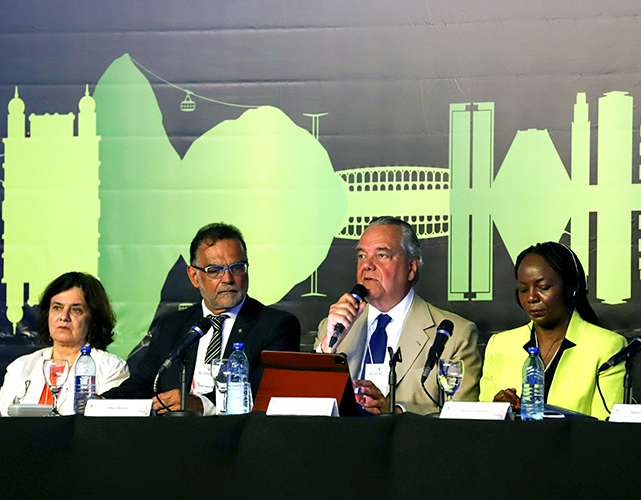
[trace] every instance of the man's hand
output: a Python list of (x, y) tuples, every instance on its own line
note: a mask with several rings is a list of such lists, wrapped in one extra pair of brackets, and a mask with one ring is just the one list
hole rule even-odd
[[(321, 350), (326, 353), (335, 352), (339, 344), (344, 339), (355, 320), (359, 317), (366, 305), (366, 302), (359, 302), (355, 297), (348, 293), (344, 293), (338, 301), (331, 306), (328, 314), (327, 323), (326, 335), (321, 344)], [(335, 327), (340, 323), (346, 328), (340, 335), (336, 343), (330, 350), (329, 342), (333, 335)]]
[[(159, 402), (159, 398), (164, 405), (173, 411), (177, 411), (181, 409), (181, 392), (178, 388), (173, 390), (160, 394), (153, 398), (153, 402), (154, 408), (157, 414), (161, 415), (167, 412), (167, 409)], [(194, 411), (203, 414), (203, 405), (200, 398), (191, 394), (188, 394), (186, 400), (186, 410)]]
[[(360, 389), (359, 393), (355, 394), (357, 403), (363, 407), (368, 412), (373, 414), (386, 413), (390, 412), (388, 400), (372, 382), (368, 380), (355, 380), (352, 387)], [(402, 413), (401, 409), (399, 407), (395, 408), (395, 413)]]

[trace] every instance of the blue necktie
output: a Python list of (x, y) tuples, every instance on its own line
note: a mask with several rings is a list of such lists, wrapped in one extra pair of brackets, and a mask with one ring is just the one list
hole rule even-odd
[(366, 352), (365, 361), (363, 369), (363, 377), (364, 375), (365, 365), (371, 363), (377, 364), (384, 362), (387, 345), (387, 337), (386, 328), (391, 320), (390, 316), (386, 314), (380, 314), (377, 318), (377, 326), (369, 341), (369, 347)]

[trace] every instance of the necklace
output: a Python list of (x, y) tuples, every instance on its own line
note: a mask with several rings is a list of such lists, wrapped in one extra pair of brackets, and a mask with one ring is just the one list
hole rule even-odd
[(554, 357), (558, 351), (558, 347), (552, 356), (548, 361), (546, 364), (546, 360), (555, 344), (560, 340), (560, 339), (561, 338), (557, 339), (553, 342), (548, 350), (542, 360), (546, 369), (549, 364), (549, 363)]
[[(564, 335), (556, 339), (551, 345), (544, 356), (541, 356), (544, 366), (545, 370), (547, 370), (550, 361), (554, 358), (560, 347), (560, 344), (557, 348), (554, 353), (546, 364), (546, 360), (550, 354), (551, 351), (555, 344), (565, 337)], [(538, 338), (535, 332), (535, 325), (533, 324), (531, 329), (531, 333), (534, 338), (536, 346), (539, 347), (539, 343)]]

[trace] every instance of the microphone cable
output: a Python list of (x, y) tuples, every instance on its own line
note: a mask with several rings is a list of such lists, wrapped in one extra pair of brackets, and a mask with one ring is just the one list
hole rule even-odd
[(153, 391), (155, 396), (157, 400), (160, 404), (166, 411), (171, 412), (173, 411), (163, 402), (159, 396), (160, 393), (158, 389), (158, 383), (161, 375), (160, 371), (158, 374), (157, 372), (154, 382), (154, 389)]
[(596, 380), (596, 385), (605, 409), (607, 411), (608, 415), (611, 415), (611, 412), (608, 407), (600, 386), (599, 380), (600, 374), (602, 372), (597, 371)]
[(439, 410), (443, 408), (442, 407), (431, 395), (425, 387), (423, 382), (422, 384), (421, 382), (421, 386), (423, 390), (428, 397), (434, 404)]

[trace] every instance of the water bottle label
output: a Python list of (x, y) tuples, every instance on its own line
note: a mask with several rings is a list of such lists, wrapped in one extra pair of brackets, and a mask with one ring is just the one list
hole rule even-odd
[(89, 397), (95, 397), (95, 376), (85, 375), (76, 375), (76, 393), (86, 393), (92, 395)]
[(215, 387), (216, 407), (216, 414), (226, 414), (226, 391), (222, 393), (218, 386)]
[(250, 384), (247, 382), (235, 382), (229, 381), (227, 385), (226, 413), (231, 415), (249, 413), (251, 406), (251, 395)]
[(76, 375), (75, 380), (74, 409), (75, 413), (84, 414), (87, 399), (94, 399), (96, 395), (95, 392), (95, 376), (89, 375)]

